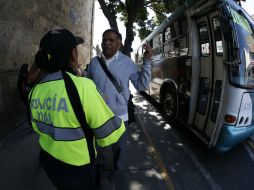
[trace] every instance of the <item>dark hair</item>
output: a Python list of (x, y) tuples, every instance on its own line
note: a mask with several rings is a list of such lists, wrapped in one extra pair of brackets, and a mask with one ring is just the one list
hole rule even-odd
[(108, 29), (104, 31), (102, 35), (103, 37), (105, 33), (111, 32), (115, 33), (118, 39), (122, 40), (122, 36), (117, 30), (113, 29)]
[(57, 29), (48, 31), (43, 37), (40, 42), (39, 49), (39, 50), (35, 56), (35, 62), (38, 67), (45, 70), (49, 72), (54, 72), (60, 70), (66, 70), (68, 67), (71, 60), (72, 52), (73, 48), (76, 48), (77, 45), (82, 43), (84, 42), (83, 38), (76, 36), (75, 36), (68, 30), (63, 28), (61, 29)]
[(41, 49), (36, 53), (35, 58), (35, 62), (39, 69), (40, 68), (46, 70), (50, 72), (54, 72), (59, 70), (63, 70), (68, 68), (69, 63), (71, 59), (71, 52), (70, 52), (67, 54), (60, 56), (62, 57), (56, 56), (52, 56), (43, 49)]

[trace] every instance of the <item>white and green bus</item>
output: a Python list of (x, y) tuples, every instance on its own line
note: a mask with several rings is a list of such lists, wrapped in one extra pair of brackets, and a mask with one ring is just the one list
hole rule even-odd
[(141, 42), (140, 47), (136, 53), (136, 62), (141, 59), (142, 51), (142, 44), (149, 42), (153, 49), (152, 78), (148, 94), (160, 103), (166, 116), (171, 120), (176, 120), (185, 124), (203, 141), (210, 147), (214, 147), (217, 151), (222, 152), (227, 151), (233, 146), (247, 138), (254, 133), (254, 22), (244, 9), (232, 0), (202, 0), (197, 3), (190, 5), (184, 5), (172, 14), (148, 36)]

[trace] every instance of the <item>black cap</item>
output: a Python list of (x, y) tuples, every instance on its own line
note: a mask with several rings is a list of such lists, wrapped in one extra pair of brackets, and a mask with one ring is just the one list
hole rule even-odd
[(67, 53), (71, 52), (71, 50), (79, 44), (83, 43), (84, 41), (81, 37), (75, 36), (68, 30), (66, 29), (55, 29), (57, 30), (52, 30), (46, 33), (46, 35), (41, 39), (40, 44), (40, 49), (42, 49), (48, 53), (52, 56), (59, 56), (59, 57), (63, 56)]
[[(83, 38), (76, 36), (73, 35), (69, 30), (62, 28), (63, 29), (59, 29), (51, 30), (44, 35), (40, 42), (38, 55), (36, 59), (36, 62), (39, 67), (48, 70), (52, 70), (52, 71), (66, 67), (69, 61), (68, 59), (70, 58), (72, 50), (79, 44), (83, 43), (84, 42)], [(40, 54), (42, 54), (46, 55), (46, 61), (42, 59), (41, 58)]]

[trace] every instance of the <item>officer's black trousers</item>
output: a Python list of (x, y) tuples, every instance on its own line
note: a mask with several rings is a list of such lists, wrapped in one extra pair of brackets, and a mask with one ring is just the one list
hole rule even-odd
[(53, 157), (46, 152), (42, 150), (41, 149), (40, 156), (40, 162), (44, 168), (48, 176), (51, 181), (56, 187), (59, 190), (95, 190), (96, 188), (96, 163), (94, 162), (90, 164), (83, 166), (75, 166), (69, 165), (58, 160)]
[[(121, 136), (119, 140), (111, 146), (100, 148), (102, 147), (97, 147), (98, 157), (98, 164), (101, 171), (110, 170), (112, 169), (113, 173), (118, 173), (122, 171), (123, 171), (125, 163), (126, 157), (128, 134), (128, 121), (125, 122), (126, 132)], [(109, 166), (111, 165), (107, 162), (110, 160), (109, 157), (112, 156), (113, 166)]]

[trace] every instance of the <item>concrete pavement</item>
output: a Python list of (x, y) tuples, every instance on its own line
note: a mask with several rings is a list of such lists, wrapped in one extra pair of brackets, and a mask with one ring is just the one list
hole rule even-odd
[[(0, 142), (0, 190), (56, 190), (48, 179), (43, 169), (38, 162), (39, 148), (37, 135), (32, 131), (27, 123), (24, 123), (10, 135)], [(165, 175), (161, 175), (162, 170), (151, 145), (143, 130), (141, 119), (136, 114), (137, 122), (129, 126), (127, 147), (128, 145), (128, 151), (126, 159), (126, 165), (124, 170), (120, 175), (113, 179), (102, 178), (104, 190), (166, 190), (170, 189), (165, 181)]]
[(39, 151), (38, 138), (36, 134), (32, 131), (27, 122), (24, 122), (19, 128), (14, 131), (6, 138), (1, 141), (0, 150), (0, 190), (55, 190), (54, 186), (50, 182), (44, 172), (43, 168), (39, 165), (38, 161)]

